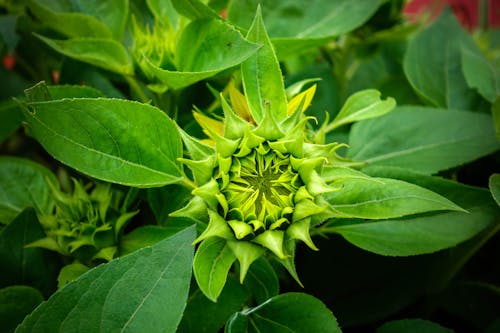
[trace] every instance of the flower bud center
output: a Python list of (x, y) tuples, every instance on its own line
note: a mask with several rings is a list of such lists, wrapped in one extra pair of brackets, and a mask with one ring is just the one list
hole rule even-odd
[(251, 153), (243, 157), (233, 157), (233, 162), (229, 172), (229, 183), (222, 191), (228, 202), (228, 218), (242, 221), (253, 224), (255, 230), (261, 227), (265, 229), (275, 229), (285, 222), (290, 222), (290, 218), (294, 204), (294, 196), (298, 189), (303, 184), (298, 174), (292, 169), (289, 157), (285, 155), (277, 153), (271, 149), (266, 149), (253, 149)]

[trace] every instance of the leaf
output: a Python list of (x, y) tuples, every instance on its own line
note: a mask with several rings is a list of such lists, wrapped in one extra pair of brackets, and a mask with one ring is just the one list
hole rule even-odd
[(0, 159), (0, 223), (7, 224), (17, 216), (21, 211), (27, 207), (33, 207), (37, 213), (43, 215), (52, 213), (54, 205), (51, 196), (51, 191), (47, 181), (48, 179), (57, 185), (57, 181), (53, 173), (48, 169), (41, 165), (26, 159), (15, 157), (2, 156)]
[(439, 18), (427, 28), (418, 33), (409, 42), (403, 65), (407, 78), (415, 90), (433, 105), (439, 107), (466, 110), (472, 110), (476, 105), (475, 101), (476, 97), (474, 91), (470, 90), (461, 70), (461, 54), (462, 46), (471, 49), (476, 48), (472, 39), (461, 27), (451, 10), (445, 10)]
[(211, 237), (204, 240), (197, 249), (194, 259), (193, 269), (196, 280), (200, 289), (205, 295), (208, 298), (214, 302), (216, 302), (226, 282), (227, 276), (230, 268), (236, 259), (235, 256), (229, 247), (226, 240), (218, 237)]
[(170, 25), (173, 29), (173, 30), (177, 30), (179, 24), (179, 20), (180, 20), (179, 16), (175, 10), (171, 0), (146, 0), (147, 5), (149, 9), (152, 13), (156, 21), (166, 24)]
[(212, 20), (204, 19), (194, 21), (184, 28), (177, 44), (175, 55), (176, 63), (178, 71), (162, 69), (156, 66), (146, 58), (144, 63), (148, 66), (148, 70), (161, 82), (174, 89), (180, 89), (199, 81), (210, 77), (224, 70), (237, 65), (252, 55), (257, 50), (259, 46), (246, 40), (240, 33), (226, 23), (220, 20)]
[(336, 332), (341, 332), (336, 320), (330, 310), (319, 300), (309, 295), (301, 293), (286, 293), (274, 297), (256, 307), (244, 310), (233, 315), (226, 325), (225, 333), (256, 332), (289, 332), (306, 333), (313, 332), (317, 333)]
[(35, 309), (37, 305), (43, 301), (43, 297), (37, 289), (27, 286), (21, 286), (17, 285), (1, 289), (0, 290), (0, 327), (2, 327), (2, 332), (7, 333), (14, 332), (15, 328), (22, 322), (25, 316)]
[(90, 1), (86, 0), (58, 1), (48, 0), (37, 0), (37, 3), (40, 4), (47, 9), (60, 13), (66, 13), (73, 12), (85, 14), (95, 18), (106, 26), (112, 32), (115, 39), (120, 40), (123, 34), (129, 12), (129, 1), (127, 0)]
[(48, 85), (47, 88), (49, 92), (51, 99), (55, 100), (59, 99), (68, 98), (92, 98), (105, 97), (103, 93), (94, 88), (90, 86), (76, 85)]
[(485, 57), (477, 47), (473, 48), (463, 46), (461, 50), (461, 56), (462, 70), (468, 85), (473, 88), (476, 88), (481, 95), (490, 102), (493, 103), (500, 95), (500, 70), (491, 62)]
[(500, 97), (498, 97), (492, 105), (492, 113), (494, 125), (495, 127), (496, 137), (500, 142)]
[(308, 48), (318, 46), (335, 37), (350, 32), (365, 23), (376, 11), (384, 1), (363, 0), (353, 1), (346, 0), (328, 1), (330, 0), (303, 1), (299, 0), (269, 1), (245, 0), (247, 1), (231, 1), (228, 11), (229, 20), (244, 28), (248, 28), (251, 22), (247, 14), (255, 11), (259, 2), (262, 7), (262, 11), (268, 32), (280, 58), (295, 54)]
[(174, 234), (187, 228), (188, 226), (184, 225), (178, 226), (171, 226), (165, 227), (154, 225), (145, 225), (147, 226), (142, 226), (135, 229), (129, 233), (123, 236), (120, 246), (120, 256), (126, 255), (140, 249), (145, 247), (154, 245), (162, 240), (171, 236)]
[(253, 262), (249, 269), (244, 282), (245, 287), (250, 291), (250, 293), (258, 304), (262, 303), (270, 298), (279, 294), (279, 283), (278, 278), (271, 264), (265, 258), (260, 258)]
[(123, 45), (116, 41), (111, 39), (85, 37), (73, 38), (66, 40), (57, 40), (51, 39), (37, 35), (37, 37), (59, 53), (74, 59), (91, 64), (98, 67), (114, 72), (125, 75), (129, 75), (133, 74), (133, 66), (129, 56)]
[(419, 319), (403, 319), (401, 320), (396, 320), (388, 322), (379, 327), (376, 331), (376, 333), (398, 333), (402, 332), (409, 333), (418, 333), (422, 332), (431, 333), (453, 333), (453, 330), (449, 329), (430, 321)]
[(218, 299), (217, 303), (212, 302), (198, 289), (193, 292), (189, 297), (185, 312), (182, 320), (177, 331), (179, 333), (214, 333), (218, 332), (233, 313), (239, 310), (243, 307), (248, 295), (244, 288), (239, 283), (235, 278), (229, 277)]
[(191, 244), (195, 236), (195, 228), (189, 228), (150, 247), (144, 248), (129, 255), (98, 266), (84, 274), (74, 282), (70, 283), (56, 293), (47, 301), (41, 304), (17, 329), (17, 333), (30, 332), (136, 332), (140, 331), (155, 332), (175, 332), (184, 310), (190, 284), (193, 249)]
[(259, 7), (251, 27), (247, 35), (248, 40), (261, 44), (262, 46), (254, 55), (242, 63), (241, 69), (243, 85), (248, 103), (250, 113), (258, 124), (262, 121), (265, 108), (269, 108), (275, 120), (283, 120), (287, 115), (287, 100), (281, 70), (271, 42), (268, 36), (262, 19), (261, 12)]
[(211, 18), (220, 19), (219, 15), (208, 6), (202, 2), (198, 0), (172, 0), (172, 3), (178, 13), (191, 19), (196, 20), (196, 19)]
[(360, 172), (344, 168), (327, 168), (323, 174), (323, 179), (331, 185), (339, 190), (324, 194), (323, 199), (328, 206), (329, 213), (336, 217), (349, 218), (380, 219), (391, 218), (437, 210), (450, 210), (463, 211), (460, 207), (449, 200), (431, 191), (413, 184), (398, 180), (387, 178), (369, 177)]
[(372, 167), (366, 170), (371, 175), (401, 179), (430, 189), (435, 192), (447, 197), (469, 211), (467, 212), (444, 212), (431, 215), (423, 215), (399, 219), (384, 220), (365, 223), (359, 220), (355, 220), (345, 224), (336, 226), (333, 221), (331, 231), (340, 233), (346, 240), (365, 250), (383, 255), (396, 256), (404, 256), (430, 253), (454, 246), (474, 236), (495, 222), (500, 213), (495, 207), (487, 191), (436, 177), (428, 176), (402, 169), (383, 167)]
[(64, 163), (90, 176), (106, 181), (137, 187), (148, 187), (159, 186), (179, 181), (181, 176), (179, 163), (175, 160), (182, 155), (182, 143), (175, 124), (160, 110), (152, 106), (130, 101), (115, 99), (102, 99), (80, 98), (27, 104), (29, 108), (24, 110), (29, 131), (52, 156)]
[(354, 125), (349, 136), (349, 146), (348, 157), (358, 161), (364, 161), (369, 165), (380, 165), (395, 166), (429, 174), (455, 167), (489, 154), (500, 148), (500, 143), (496, 140), (491, 116), (485, 114), (469, 112), (407, 106), (409, 107), (397, 107), (396, 110), (383, 117), (364, 121)]
[(29, 8), (33, 15), (45, 25), (58, 32), (68, 37), (91, 37), (112, 38), (112, 31), (103, 23), (96, 18), (82, 13), (74, 12), (59, 13), (51, 10), (36, 1), (29, 1)]
[(330, 125), (327, 127), (329, 131), (340, 126), (353, 122), (378, 117), (383, 115), (393, 110), (396, 105), (396, 101), (392, 98), (388, 98), (384, 101), (380, 99), (380, 92), (373, 89), (368, 89), (356, 93), (352, 95), (347, 99), (342, 108)]
[(490, 176), (489, 181), (489, 187), (492, 195), (497, 204), (500, 206), (500, 174), (494, 174)]
[(58, 276), (58, 289), (60, 289), (65, 285), (75, 280), (90, 269), (91, 268), (78, 262), (75, 262), (64, 266), (61, 270)]
[(22, 113), (18, 105), (15, 101), (11, 100), (0, 102), (0, 143), (5, 141), (9, 136), (19, 128), (22, 122), (23, 118)]
[(58, 271), (58, 258), (53, 254), (39, 248), (28, 248), (24, 246), (38, 239), (45, 237), (45, 234), (39, 223), (34, 210), (31, 208), (27, 208), (21, 213), (8, 225), (3, 228), (0, 233), (0, 269), (2, 273), (0, 276), (0, 287), (18, 284), (29, 285), (35, 287), (44, 293), (44, 295), (50, 295), (55, 289), (55, 282)]
[(153, 212), (159, 225), (167, 225), (170, 218), (169, 214), (184, 207), (192, 197), (191, 190), (179, 185), (174, 184), (157, 188), (147, 189), (147, 197), (149, 206)]

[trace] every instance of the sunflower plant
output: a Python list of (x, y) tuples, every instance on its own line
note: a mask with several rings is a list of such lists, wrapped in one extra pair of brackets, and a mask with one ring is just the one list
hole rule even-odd
[[(47, 67), (27, 63), (22, 74), (34, 76), (24, 91), (0, 106), (0, 116), (9, 115), (2, 131), (8, 156), (1, 156), (0, 264), (8, 274), (1, 282), (0, 301), (7, 314), (15, 312), (5, 304), (16, 304), (20, 318), (0, 314), (0, 320), (14, 332), (219, 332), (337, 332), (364, 329), (391, 332), (403, 329), (445, 331), (428, 312), (453, 311), (454, 283), (464, 264), (498, 232), (498, 174), (488, 178), (490, 190), (456, 181), (480, 159), (493, 158), (500, 147), (493, 124), (498, 112), (495, 86), (494, 53), (487, 53), (486, 37), (477, 41), (461, 28), (448, 10), (429, 26), (410, 25), (401, 15), (402, 1), (319, 1), (308, 7), (300, 1), (287, 0), (259, 4), (255, 1), (108, 1), (92, 7), (85, 2), (31, 0), (15, 6), (8, 1), (0, 3), (8, 14), (0, 24), (17, 20), (19, 33), (4, 28), (19, 40), (5, 38), (5, 50), (15, 50), (21, 62), (28, 45), (47, 55)], [(434, 43), (434, 37), (449, 41), (445, 59), (430, 55), (426, 66), (420, 52)], [(435, 74), (431, 66), (446, 66), (454, 80)], [(495, 328), (494, 318), (486, 311), (482, 316)], [(479, 68), (490, 80), (482, 80), (473, 72)], [(363, 302), (368, 310), (351, 311)], [(444, 36), (445, 28), (454, 30), (453, 36)], [(423, 303), (427, 312), (412, 309)]]

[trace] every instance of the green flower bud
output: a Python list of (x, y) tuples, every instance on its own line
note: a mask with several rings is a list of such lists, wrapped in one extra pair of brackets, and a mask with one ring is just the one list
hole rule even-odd
[(56, 184), (50, 184), (55, 205), (55, 213), (38, 217), (48, 236), (32, 243), (28, 246), (43, 247), (58, 252), (63, 255), (72, 257), (83, 263), (90, 265), (92, 261), (98, 259), (108, 261), (114, 258), (117, 248), (117, 242), (121, 231), (127, 223), (138, 211), (126, 212), (126, 208), (123, 203), (125, 199), (123, 193), (112, 189), (110, 184), (104, 183), (89, 184), (85, 186), (73, 178), (73, 193), (62, 192)]
[[(195, 196), (188, 207), (197, 207), (196, 211), (186, 208), (173, 214), (185, 216), (196, 212), (198, 218), (203, 210), (199, 204), (203, 204), (208, 213), (209, 221), (207, 227), (194, 243), (198, 243), (212, 237), (217, 237), (225, 239), (240, 264), (240, 278), (242, 282), (251, 263), (266, 252), (284, 261), (292, 259), (294, 246), (286, 246), (286, 242), (295, 240), (302, 241), (313, 250), (317, 250), (309, 234), (311, 217), (325, 210), (316, 203), (316, 198), (323, 193), (336, 190), (325, 183), (319, 175), (323, 166), (329, 160), (317, 151), (335, 151), (333, 145), (320, 149), (313, 143), (308, 142), (305, 135), (307, 122), (310, 118), (303, 115), (304, 102), (300, 103), (294, 99), (289, 116), (279, 122), (273, 116), (268, 107), (259, 123), (250, 117), (243, 95), (230, 87), (231, 105), (221, 95), (221, 103), (225, 116), (222, 123), (195, 112), (195, 118), (212, 141), (215, 148), (212, 157), (199, 156), (193, 160), (179, 159), (191, 170), (194, 180), (198, 187), (191, 192)], [(192, 138), (187, 138), (186, 143), (187, 149), (195, 148), (198, 153), (203, 144)], [(309, 102), (314, 89), (306, 96)]]

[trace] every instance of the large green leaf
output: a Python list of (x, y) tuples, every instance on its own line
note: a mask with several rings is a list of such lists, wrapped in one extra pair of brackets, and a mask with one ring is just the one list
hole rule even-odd
[(236, 259), (226, 240), (218, 237), (211, 237), (204, 240), (200, 245), (195, 255), (193, 267), (196, 280), (200, 289), (205, 295), (208, 298), (214, 302), (216, 302), (226, 282), (227, 276), (230, 268)]
[(469, 162), (498, 150), (500, 145), (495, 136), (492, 118), (486, 114), (408, 106), (410, 107), (399, 107), (389, 114), (379, 118), (367, 120), (354, 125), (351, 131), (349, 139), (350, 150), (347, 157), (360, 161), (364, 161), (369, 165), (381, 165), (396, 166), (430, 174)]
[(51, 196), (51, 191), (46, 180), (49, 180), (56, 184), (57, 181), (53, 173), (48, 169), (41, 165), (26, 159), (2, 156), (0, 159), (0, 223), (6, 224), (16, 217), (21, 211), (27, 207), (33, 207), (38, 214), (50, 214), (54, 206)]
[(340, 233), (347, 240), (357, 246), (366, 250), (383, 255), (396, 256), (403, 256), (430, 253), (454, 246), (474, 236), (495, 222), (500, 213), (486, 190), (465, 185), (437, 177), (429, 176), (398, 168), (372, 167), (366, 170), (371, 175), (398, 179), (417, 184), (423, 186), (452, 200), (469, 212), (443, 212), (431, 215), (423, 215), (399, 219), (384, 220), (371, 222), (356, 220), (343, 224), (331, 223), (331, 231)]
[(263, 46), (256, 53), (242, 64), (241, 69), (243, 84), (250, 112), (257, 123), (260, 123), (263, 117), (265, 108), (270, 108), (272, 114), (276, 120), (282, 120), (287, 114), (287, 102), (281, 70), (272, 45), (267, 34), (259, 9), (247, 35), (248, 40), (261, 44)]
[[(61, 13), (81, 13), (93, 17), (104, 24), (112, 32), (114, 37), (118, 40), (122, 38), (129, 12), (129, 0), (109, 0), (105, 1), (95, 0), (73, 0), (69, 1), (63, 0), (36, 0), (37, 4), (37, 8), (41, 6), (54, 12)], [(88, 27), (82, 26), (81, 30), (93, 28), (93, 26)], [(49, 18), (43, 17), (45, 23)]]
[(18, 324), (22, 322), (25, 316), (35, 309), (37, 305), (43, 301), (43, 297), (37, 289), (27, 286), (16, 285), (1, 289), (0, 290), (0, 325), (3, 333), (10, 333), (14, 331)]
[(291, 55), (308, 47), (320, 45), (328, 39), (347, 33), (360, 26), (371, 17), (384, 1), (374, 0), (360, 0), (356, 1), (342, 0), (324, 0), (304, 1), (300, 0), (268, 1), (246, 0), (244, 1), (231, 1), (228, 13), (229, 20), (244, 28), (248, 28), (251, 22), (248, 13), (255, 12), (258, 2), (261, 5), (265, 24), (270, 37), (277, 48), (280, 58)]
[(156, 225), (146, 225), (137, 228), (123, 236), (121, 241), (119, 250), (120, 256), (128, 254), (147, 246), (151, 246), (168, 237), (184, 229), (186, 229), (187, 225), (175, 226), (177, 225), (164, 227)]
[(55, 282), (58, 271), (58, 267), (57, 257), (43, 249), (39, 248), (27, 248), (24, 246), (46, 236), (39, 223), (34, 210), (32, 208), (28, 208), (20, 214), (8, 225), (3, 228), (0, 233), (0, 272), (0, 288), (11, 285), (20, 284), (29, 285), (37, 288), (46, 295), (50, 295), (55, 288)]
[(228, 24), (220, 20), (201, 19), (192, 22), (184, 28), (177, 44), (175, 55), (177, 70), (167, 70), (156, 66), (146, 59), (145, 63), (148, 67), (148, 70), (162, 83), (174, 89), (179, 89), (212, 76), (224, 70), (239, 64), (256, 52), (259, 46), (246, 40), (241, 34)]
[(484, 56), (478, 48), (472, 48), (462, 47), (462, 69), (466, 80), (469, 86), (477, 89), (480, 94), (492, 104), (500, 95), (500, 69), (497, 67)]
[(437, 210), (450, 210), (463, 211), (460, 207), (449, 200), (429, 190), (407, 182), (389, 178), (369, 177), (360, 172), (345, 168), (327, 168), (323, 173), (323, 177), (330, 185), (340, 190), (327, 193), (322, 196), (322, 201), (328, 205), (328, 211), (333, 217), (375, 219), (382, 219), (391, 218)]
[(319, 300), (309, 295), (301, 293), (286, 293), (272, 298), (256, 307), (243, 310), (234, 314), (226, 325), (225, 333), (249, 333), (266, 332), (283, 333), (287, 332), (308, 333), (312, 332), (319, 333), (340, 333), (341, 331), (334, 316), (328, 308)]
[(243, 286), (238, 282), (236, 278), (229, 277), (216, 303), (210, 300), (198, 289), (190, 295), (183, 318), (179, 326), (177, 333), (217, 333), (224, 325), (224, 324), (234, 312), (238, 311), (243, 307), (248, 295)]
[(144, 248), (129, 255), (99, 266), (87, 272), (74, 282), (68, 284), (52, 296), (49, 300), (38, 307), (18, 328), (16, 332), (124, 332), (175, 332), (185, 307), (191, 278), (193, 249), (191, 244), (195, 236), (195, 228), (189, 228), (150, 247)]
[(430, 333), (454, 333), (454, 331), (452, 330), (430, 321), (419, 319), (403, 319), (389, 322), (384, 324), (377, 329), (375, 333), (399, 333), (403, 332), (408, 333), (419, 333), (423, 332)]
[(179, 163), (175, 160), (182, 156), (182, 143), (175, 124), (160, 110), (152, 106), (130, 101), (115, 99), (100, 99), (83, 98), (31, 103), (24, 111), (29, 132), (40, 142), (49, 153), (62, 162), (90, 176), (110, 182), (139, 187), (148, 187), (159, 186), (179, 181), (181, 176)]
[(49, 46), (58, 52), (68, 57), (88, 63), (120, 74), (129, 75), (133, 73), (133, 67), (129, 56), (123, 45), (113, 39), (82, 37), (65, 40), (56, 40), (38, 36), (43, 41)]
[(443, 14), (432, 24), (424, 30), (418, 33), (409, 43), (406, 55), (404, 59), (404, 70), (409, 81), (416, 91), (435, 106), (439, 107), (470, 110), (475, 106), (476, 93), (469, 88), (461, 69), (461, 54), (462, 46), (472, 49), (476, 48), (472, 39), (461, 27), (451, 10), (445, 10)]

